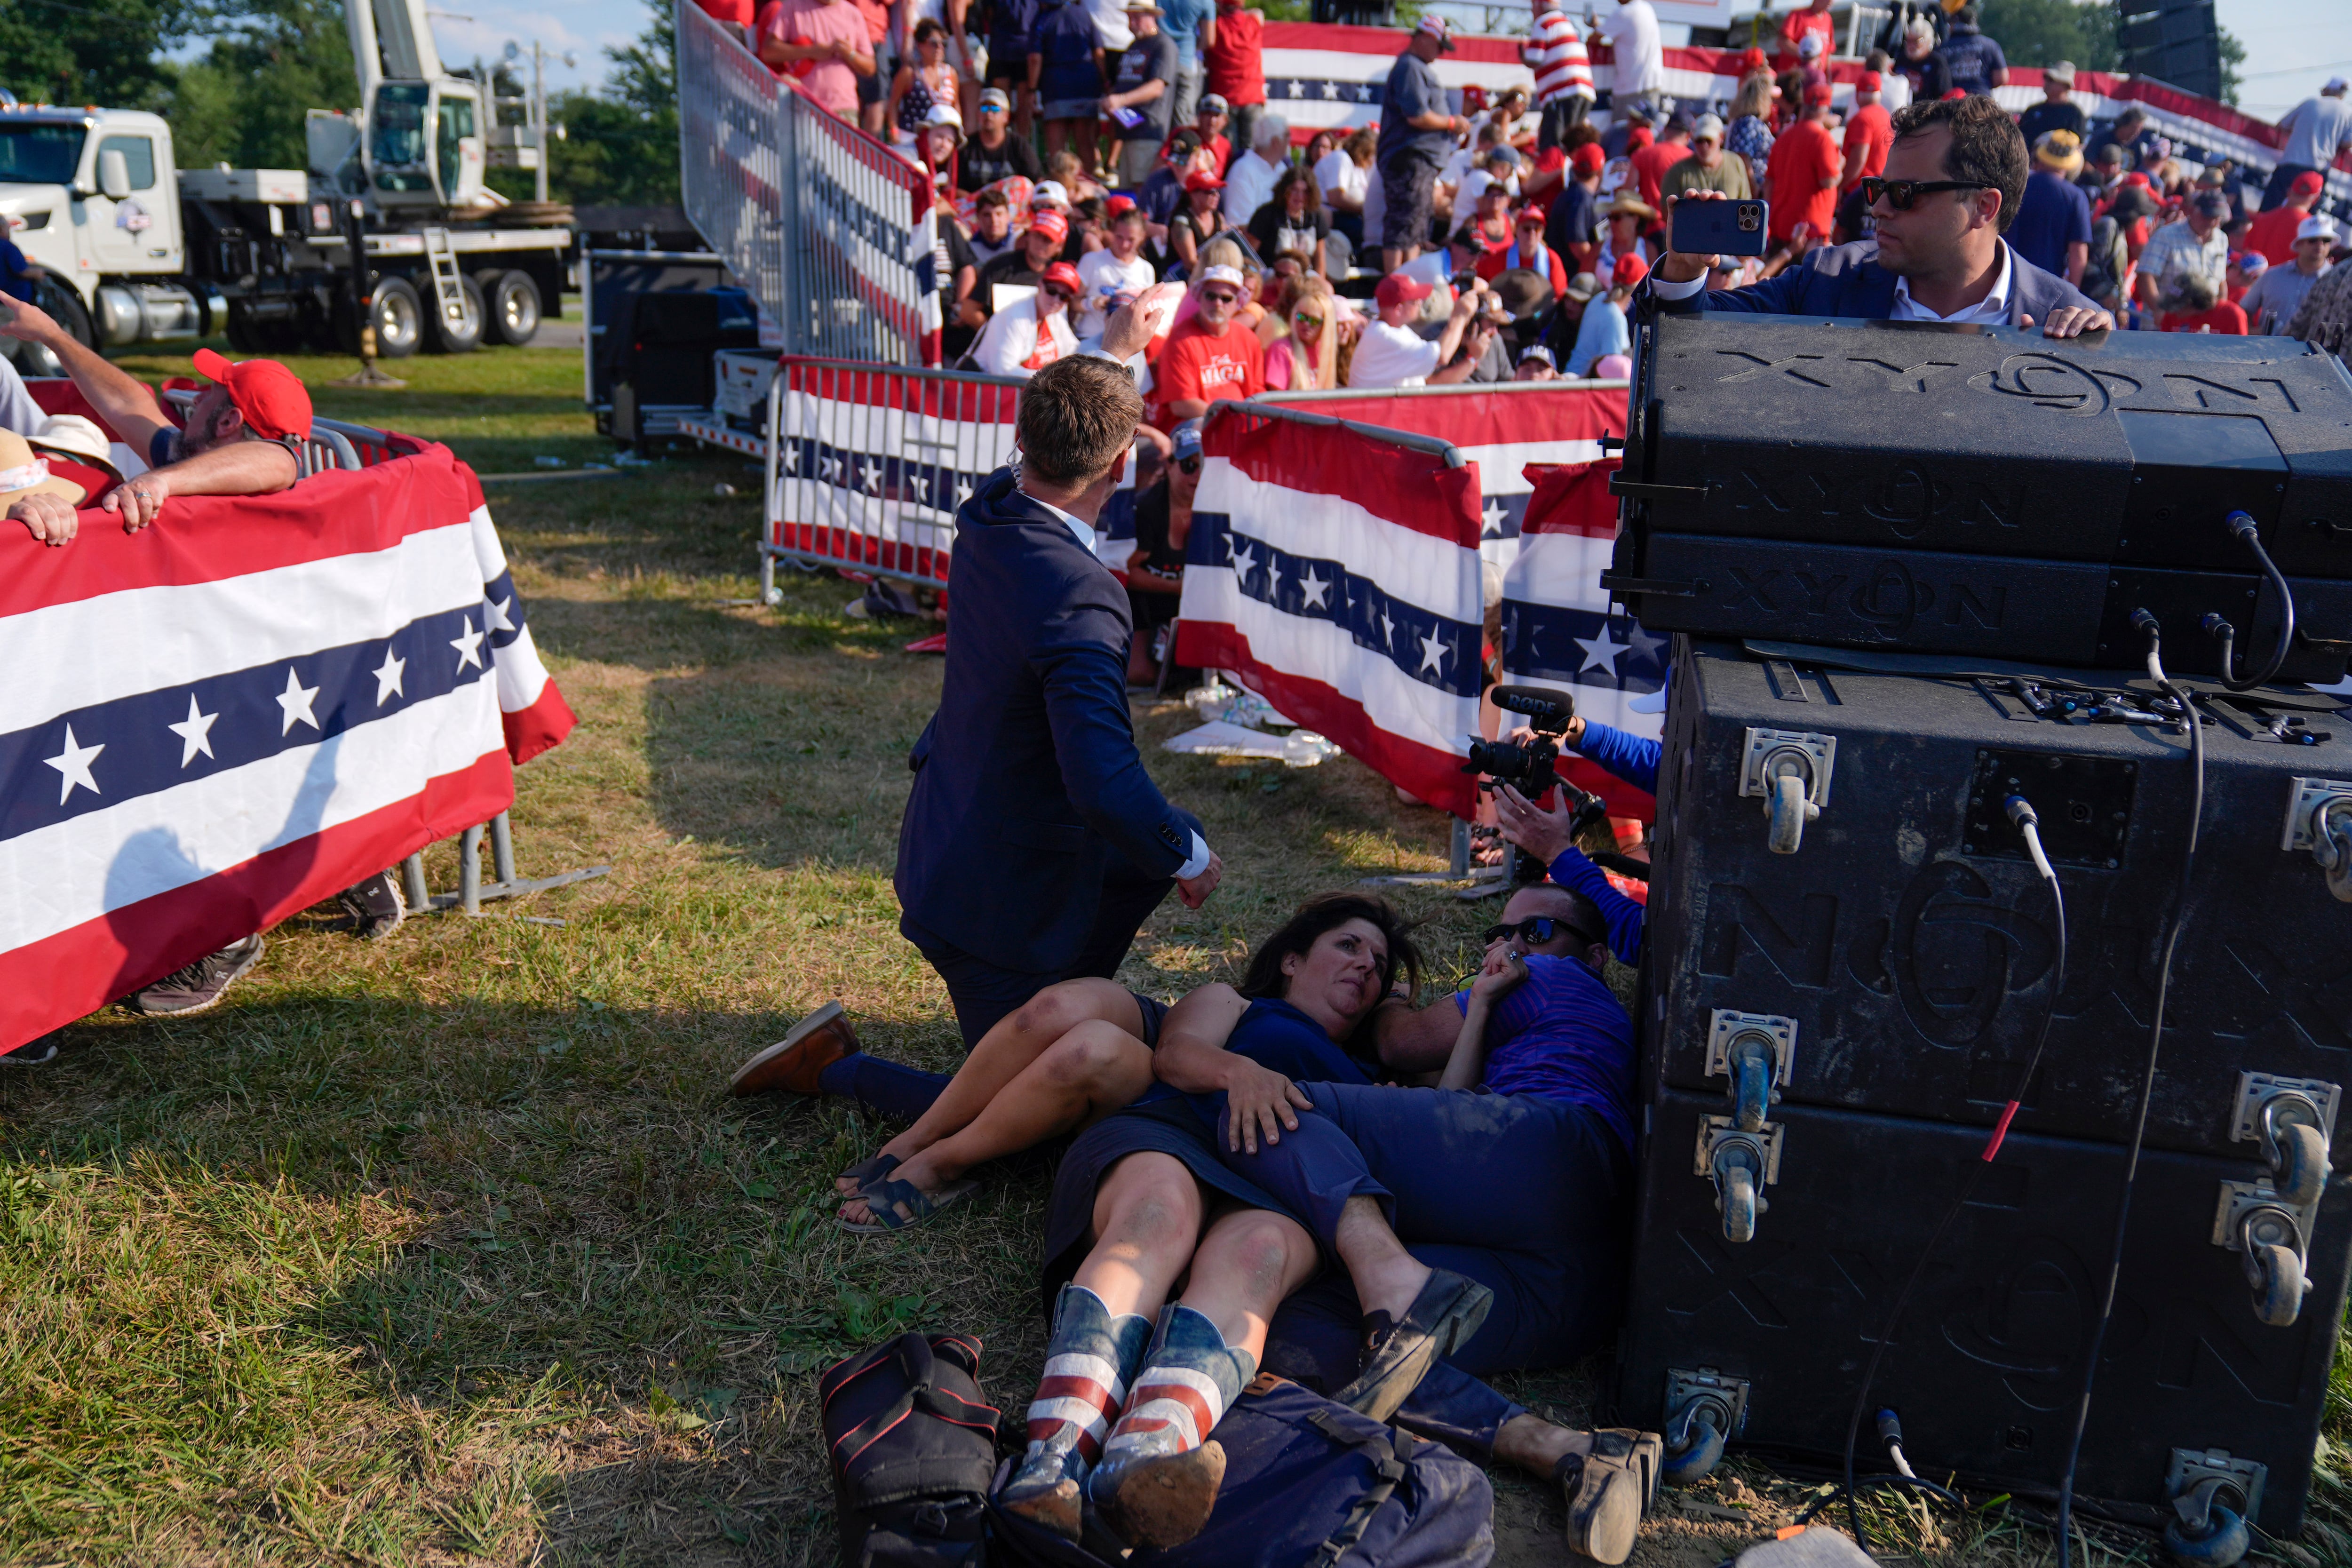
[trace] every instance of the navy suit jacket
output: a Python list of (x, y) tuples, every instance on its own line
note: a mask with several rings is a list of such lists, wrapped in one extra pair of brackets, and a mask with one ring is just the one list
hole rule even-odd
[[(1734, 289), (1705, 290), (1686, 300), (1666, 300), (1656, 296), (1646, 279), (1636, 296), (1636, 308), (1675, 314), (1703, 310), (1881, 320), (1893, 318), (1897, 277), (1877, 266), (1874, 238), (1811, 251), (1801, 265), (1754, 284)], [(2068, 306), (2096, 309), (2096, 303), (2062, 279), (2030, 262), (2002, 241), (2012, 268), (2009, 301), (2009, 325), (2016, 326), (2028, 315), (2038, 327), (2053, 309)]]
[(1011, 468), (993, 472), (959, 510), (948, 587), (952, 614), (941, 702), (908, 759), (917, 774), (902, 823), (895, 882), (903, 910), (901, 931), (920, 947), (944, 941), (994, 965), (1027, 973), (1053, 973), (1075, 961), (1090, 935), (1106, 871), (1119, 856), (1147, 877), (1169, 877), (1192, 857), (1193, 819), (1170, 805), (1145, 771), (1137, 751), (1125, 689), (1132, 618), (1125, 589), (1051, 510), (1016, 490)]

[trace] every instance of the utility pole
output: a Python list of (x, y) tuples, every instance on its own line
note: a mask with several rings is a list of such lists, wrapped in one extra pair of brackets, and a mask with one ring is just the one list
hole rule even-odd
[(544, 77), (545, 49), (535, 38), (531, 46), (533, 64), (533, 80), (530, 116), (538, 151), (535, 176), (536, 201), (544, 204), (550, 201), (550, 151)]

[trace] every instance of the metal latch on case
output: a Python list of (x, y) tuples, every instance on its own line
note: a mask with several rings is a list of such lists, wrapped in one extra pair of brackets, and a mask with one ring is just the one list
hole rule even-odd
[(1753, 727), (1747, 729), (1738, 794), (1743, 797), (1762, 797), (1769, 828), (1768, 847), (1775, 854), (1795, 854), (1801, 846), (1805, 824), (1818, 818), (1829, 803), (1837, 739), (1828, 735)]
[(1779, 1183), (1783, 1127), (1767, 1122), (1754, 1131), (1739, 1129), (1729, 1118), (1710, 1116), (1701, 1119), (1696, 1148), (1695, 1173), (1708, 1178), (1717, 1191), (1717, 1207), (1722, 1216), (1725, 1239), (1739, 1245), (1753, 1239), (1758, 1216), (1769, 1208), (1761, 1188)]
[(1780, 1091), (1790, 1080), (1798, 1026), (1794, 1019), (1778, 1016), (1747, 1014), (1728, 1009), (1712, 1011), (1705, 1068), (1706, 1076), (1726, 1075), (1737, 1128), (1752, 1133), (1763, 1129), (1769, 1105), (1780, 1100)]
[(2309, 852), (2322, 869), (2329, 893), (2339, 900), (2352, 902), (2352, 781), (2298, 777), (2291, 780), (2292, 793), (2282, 838), (2282, 848), (2289, 852)]

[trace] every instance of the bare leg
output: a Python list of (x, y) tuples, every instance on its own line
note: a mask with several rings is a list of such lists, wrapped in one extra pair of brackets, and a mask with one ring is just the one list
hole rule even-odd
[(1088, 177), (1094, 176), (1097, 171), (1096, 157), (1097, 121), (1090, 116), (1075, 121), (1075, 138), (1082, 173)]
[(1307, 1229), (1286, 1216), (1264, 1210), (1232, 1208), (1219, 1215), (1211, 1224), (1193, 1254), (1190, 1278), (1180, 1301), (1212, 1320), (1232, 1349), (1246, 1352), (1253, 1363), (1262, 1361), (1268, 1323), (1282, 1300), (1307, 1282), (1318, 1266), (1317, 1247)]
[(1045, 123), (1044, 139), (1045, 158), (1049, 161), (1056, 153), (1063, 150), (1069, 139), (1071, 121), (1064, 119), (1047, 119)]
[[(971, 1124), (907, 1158), (892, 1175), (927, 1193), (938, 1191), (985, 1162), (1032, 1147), (1129, 1104), (1144, 1093), (1153, 1079), (1152, 1053), (1141, 1041), (1113, 1025), (1091, 1019), (1070, 1030), (995, 1095)], [(854, 1196), (843, 1206), (841, 1216), (852, 1224), (873, 1224), (866, 1198)]]
[(1387, 1311), (1393, 1320), (1403, 1320), (1433, 1271), (1407, 1252), (1390, 1226), (1376, 1199), (1360, 1194), (1348, 1199), (1333, 1237), (1334, 1247), (1349, 1269), (1359, 1300), (1367, 1312)]
[(1123, 1159), (1099, 1182), (1092, 1222), (1097, 1240), (1072, 1281), (1096, 1293), (1111, 1315), (1155, 1315), (1167, 1300), (1169, 1289), (1192, 1260), (1206, 1211), (1201, 1189), (1181, 1161), (1158, 1152), (1138, 1152)]
[[(1143, 1028), (1140, 1011), (1131, 992), (1108, 980), (1080, 978), (1049, 986), (989, 1030), (935, 1103), (920, 1118), (879, 1150), (904, 1162), (949, 1135), (971, 1125), (997, 1095), (1032, 1065), (1057, 1040), (1083, 1023), (1100, 1020), (1139, 1040)], [(856, 1196), (856, 1184), (835, 1182), (844, 1198)]]

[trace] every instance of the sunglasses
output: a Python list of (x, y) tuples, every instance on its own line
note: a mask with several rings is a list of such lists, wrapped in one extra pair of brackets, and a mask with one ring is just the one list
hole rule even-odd
[(1061, 288), (1048, 286), (1042, 290), (1050, 298), (1066, 303), (1076, 300), (1076, 295)]
[(1499, 940), (1516, 938), (1532, 944), (1550, 942), (1555, 935), (1563, 931), (1580, 939), (1588, 944), (1604, 941), (1576, 926), (1553, 917), (1533, 917), (1513, 924), (1501, 924), (1488, 928), (1484, 934), (1484, 942), (1489, 945)]
[(1203, 460), (1199, 455), (1178, 459), (1177, 467), (1189, 476), (1200, 473)]
[(1873, 176), (1863, 179), (1860, 184), (1865, 205), (1874, 206), (1883, 198), (1896, 211), (1910, 211), (1919, 196), (1938, 192), (1998, 188), (1983, 182), (1947, 180), (1930, 181), (1902, 181)]
[(1229, 289), (1221, 289), (1203, 290), (1200, 297), (1202, 303), (1218, 303), (1235, 304), (1239, 302), (1241, 297)]
[(1300, 331), (1310, 333), (1319, 332), (1324, 324), (1324, 319), (1318, 316), (1301, 314), (1294, 317), (1294, 325)]

